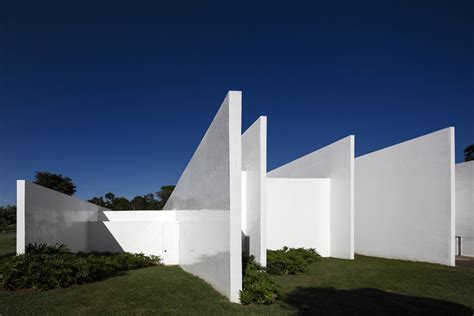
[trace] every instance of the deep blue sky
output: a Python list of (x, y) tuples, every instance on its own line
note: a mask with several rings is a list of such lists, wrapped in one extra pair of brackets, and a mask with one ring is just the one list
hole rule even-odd
[(88, 198), (111, 191), (128, 197), (158, 190), (161, 185), (175, 184), (228, 90), (243, 90), (243, 128), (247, 128), (259, 115), (268, 115), (268, 166), (269, 170), (350, 134), (356, 135), (356, 154), (360, 155), (449, 126), (456, 126), (456, 159), (461, 162), (463, 148), (474, 141), (474, 1), (430, 1), (341, 1), (270, 2), (218, 1), (211, 3), (177, 2), (173, 5), (159, 1), (116, 1), (100, 6), (87, 2), (4, 1), (0, 7), (0, 204), (15, 203), (15, 179), (32, 179), (35, 170), (46, 170), (65, 174), (73, 179), (78, 188), (77, 197)]

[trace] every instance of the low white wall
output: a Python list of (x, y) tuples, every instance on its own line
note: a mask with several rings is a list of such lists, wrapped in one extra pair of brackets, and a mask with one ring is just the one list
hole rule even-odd
[(254, 255), (257, 261), (264, 266), (266, 265), (266, 168), (266, 117), (260, 117), (257, 121), (248, 128), (242, 136), (242, 200), (242, 231), (245, 236), (244, 240), (248, 247), (244, 252), (248, 251), (247, 254)]
[(176, 211), (147, 211), (134, 210), (132, 211), (105, 211), (99, 213), (99, 222), (89, 222), (89, 249), (94, 251), (107, 252), (118, 252), (143, 253), (146, 255), (155, 255), (160, 257), (165, 265), (172, 265), (179, 264), (179, 226)]
[(356, 180), (355, 191), (356, 210), (355, 214), (356, 252), (365, 255), (454, 265), (454, 224), (455, 216), (454, 199), (454, 128), (449, 128), (420, 137), (356, 158)]
[(126, 222), (135, 221), (149, 221), (172, 222), (176, 222), (177, 218), (176, 211), (154, 210), (131, 210), (127, 211), (104, 211), (99, 214), (99, 220), (112, 221), (116, 222), (119, 221), (128, 221)]
[(36, 243), (45, 243), (51, 245), (58, 243), (66, 244), (73, 252), (81, 251), (88, 252), (88, 221), (97, 221), (99, 212), (108, 210), (94, 204), (83, 201), (70, 196), (35, 184), (24, 180), (17, 180), (17, 253), (24, 253), (26, 245)]
[(456, 164), (455, 168), (456, 176), (456, 230), (455, 235), (461, 237), (461, 254), (467, 256), (474, 256), (474, 160), (462, 163)]
[(330, 179), (322, 179), (283, 178), (269, 178), (267, 181), (267, 204), (268, 208), (267, 217), (267, 245), (268, 249), (279, 249), (284, 246), (295, 247), (315, 248), (319, 254), (326, 257), (330, 255)]
[[(268, 173), (268, 178), (330, 178), (330, 244), (330, 256), (338, 258), (349, 259), (354, 259), (354, 136), (347, 137), (280, 167)], [(272, 212), (271, 208), (267, 206), (267, 213)]]

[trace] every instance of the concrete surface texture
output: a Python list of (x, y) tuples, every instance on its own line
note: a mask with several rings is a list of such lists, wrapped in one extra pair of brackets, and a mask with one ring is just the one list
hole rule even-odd
[(454, 128), (447, 128), (356, 158), (355, 211), (356, 253), (372, 256), (438, 263), (446, 265), (454, 265), (454, 223), (455, 219), (454, 164)]
[[(242, 97), (240, 91), (229, 91), (203, 138), (181, 176), (164, 209), (169, 210), (189, 210), (201, 212), (180, 215), (179, 243), (180, 263), (184, 269), (204, 279), (235, 303), (239, 301), (239, 292), (242, 286), (241, 235), (241, 191), (242, 187), (241, 178), (242, 167), (241, 162), (242, 157), (241, 146), (241, 107)], [(218, 212), (214, 215), (211, 211)]]

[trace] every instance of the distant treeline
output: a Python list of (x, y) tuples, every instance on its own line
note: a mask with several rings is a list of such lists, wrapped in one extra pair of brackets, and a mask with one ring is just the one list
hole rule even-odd
[(154, 194), (150, 193), (144, 195), (136, 196), (130, 200), (124, 197), (117, 197), (111, 192), (99, 197), (95, 197), (87, 201), (97, 205), (114, 210), (162, 210), (168, 199), (176, 186), (162, 186), (160, 190)]

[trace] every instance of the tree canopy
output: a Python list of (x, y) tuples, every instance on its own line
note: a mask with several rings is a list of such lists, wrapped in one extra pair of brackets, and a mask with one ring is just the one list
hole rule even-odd
[(76, 187), (72, 181), (72, 179), (61, 174), (57, 174), (49, 172), (41, 171), (43, 172), (35, 172), (35, 179), (34, 183), (68, 195), (73, 195), (76, 191)]
[(465, 161), (473, 161), (474, 159), (474, 144), (470, 144), (472, 145), (468, 145), (464, 150), (464, 157)]
[(97, 205), (114, 210), (161, 210), (165, 205), (175, 186), (171, 185), (166, 186), (162, 186), (159, 191), (154, 194), (150, 193), (143, 195), (136, 196), (130, 200), (124, 197), (118, 197), (111, 192), (106, 193), (104, 196), (94, 197), (88, 201)]

